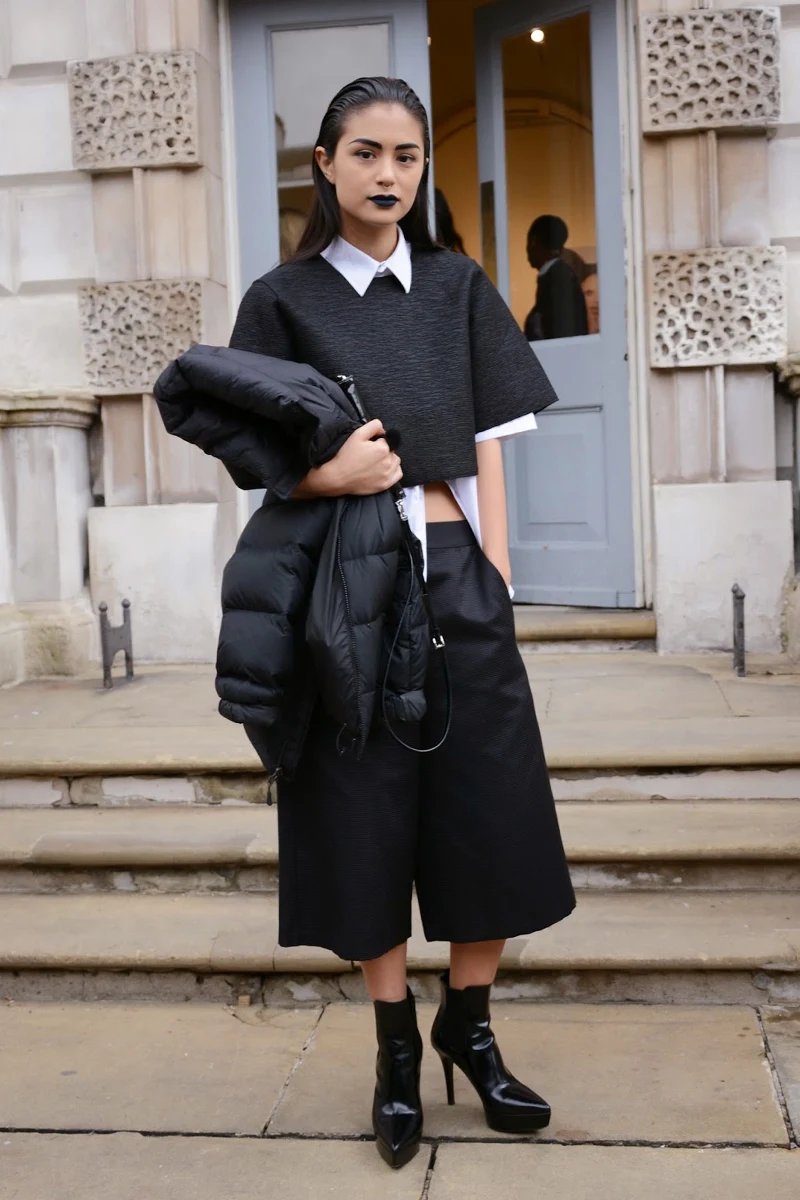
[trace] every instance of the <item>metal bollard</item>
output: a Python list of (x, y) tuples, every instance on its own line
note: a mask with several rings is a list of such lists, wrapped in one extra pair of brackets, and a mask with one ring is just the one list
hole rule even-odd
[(103, 664), (103, 688), (110, 689), (113, 685), (111, 670), (114, 658), (119, 651), (123, 651), (125, 655), (126, 670), (125, 681), (134, 679), (130, 606), (130, 601), (125, 598), (122, 602), (123, 621), (121, 626), (112, 627), (109, 622), (107, 605), (102, 601), (99, 606), (100, 633)]
[(741, 677), (746, 675), (745, 660), (745, 625), (744, 606), (745, 594), (739, 585), (735, 583), (732, 588), (733, 602), (733, 664), (737, 675)]

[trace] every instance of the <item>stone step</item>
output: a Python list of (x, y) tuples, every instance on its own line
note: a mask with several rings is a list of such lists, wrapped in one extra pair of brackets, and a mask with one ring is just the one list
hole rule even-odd
[[(44, 776), (0, 776), (0, 809), (109, 808), (152, 806), (175, 808), (190, 806), (223, 808), (263, 804), (266, 797), (266, 780), (263, 770), (218, 773), (208, 769), (185, 775), (104, 773), (57, 778)], [(744, 768), (676, 769), (666, 771), (566, 770), (552, 767), (550, 772), (554, 795), (558, 801), (739, 801), (800, 800), (800, 770), (796, 767), (753, 769)]]
[[(277, 888), (278, 846), (276, 808), (259, 803), (233, 807), (202, 805), (101, 808), (10, 809), (0, 812), (0, 892), (270, 892)], [(577, 888), (625, 889), (800, 890), (800, 801), (751, 801), (559, 802), (559, 819)]]
[(655, 649), (656, 623), (654, 612), (647, 610), (612, 610), (516, 605), (514, 611), (517, 639), (523, 649), (529, 651), (546, 649), (561, 652), (566, 650), (631, 649)]
[[(99, 902), (95, 896), (4, 895), (0, 925), (0, 972), (25, 971), (89, 972), (98, 970), (163, 972), (328, 974), (350, 972), (355, 966), (322, 948), (278, 946), (278, 898), (270, 895), (170, 896), (108, 894)], [(554, 927), (531, 935), (511, 938), (506, 945), (500, 969), (507, 972), (734, 971), (800, 973), (800, 893), (615, 893), (591, 892), (581, 895), (573, 915)], [(446, 966), (448, 944), (425, 941), (415, 912), (415, 928), (409, 943), (409, 968), (433, 973)]]
[[(99, 808), (11, 809), (0, 812), (0, 865), (119, 866), (275, 865), (278, 859), (277, 806), (253, 805), (237, 807), (197, 806), (105, 809)], [(727, 861), (800, 860), (800, 801), (778, 801), (570, 802), (557, 804), (561, 828), (571, 862)]]

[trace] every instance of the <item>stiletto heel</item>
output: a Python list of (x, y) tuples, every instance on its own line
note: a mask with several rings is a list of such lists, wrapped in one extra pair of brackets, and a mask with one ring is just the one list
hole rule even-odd
[(442, 1054), (440, 1056), (444, 1072), (446, 1087), (448, 1105), (455, 1105), (454, 1089), (453, 1066), (453, 1060)]
[(502, 1132), (521, 1134), (531, 1133), (548, 1125), (551, 1115), (549, 1105), (538, 1095), (514, 1077), (506, 1068), (490, 1024), (489, 999), (490, 986), (477, 984), (458, 990), (449, 985), (449, 970), (440, 975), (441, 1003), (433, 1023), (431, 1041), (443, 1063), (449, 1104), (454, 1104), (453, 1083), (453, 1068), (454, 1062), (467, 1077), (479, 1095), (489, 1127)]

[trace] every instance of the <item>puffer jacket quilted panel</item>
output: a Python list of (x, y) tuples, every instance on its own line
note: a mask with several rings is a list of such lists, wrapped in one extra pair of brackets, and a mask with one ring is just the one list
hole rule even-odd
[(428, 654), (428, 625), (418, 575), (411, 570), (407, 537), (391, 493), (338, 499), (288, 500), (306, 470), (331, 458), (362, 420), (346, 392), (309, 366), (224, 347), (196, 346), (167, 366), (153, 391), (167, 429), (220, 459), (241, 486), (268, 488), (267, 500), (249, 521), (223, 574), (222, 599), (223, 615), (217, 655), (217, 688), (222, 716), (262, 729), (271, 762), (290, 777), (301, 753), (304, 734), (317, 695), (341, 724), (343, 743), (360, 753), (371, 726), (386, 712), (393, 723), (420, 719), (425, 710), (424, 685)]

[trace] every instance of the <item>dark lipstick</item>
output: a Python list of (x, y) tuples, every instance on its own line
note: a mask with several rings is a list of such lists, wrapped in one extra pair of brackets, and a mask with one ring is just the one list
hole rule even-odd
[(399, 202), (398, 198), (393, 195), (375, 195), (368, 198), (377, 206), (383, 208), (390, 208)]

